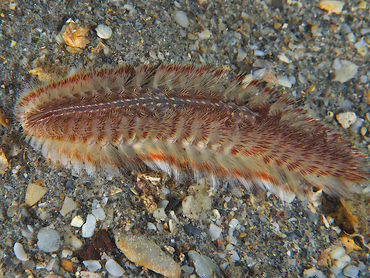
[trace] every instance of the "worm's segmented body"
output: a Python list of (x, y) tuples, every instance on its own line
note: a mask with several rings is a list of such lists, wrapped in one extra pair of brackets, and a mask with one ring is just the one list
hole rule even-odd
[(262, 80), (249, 80), (244, 76), (238, 76), (230, 82), (225, 71), (207, 67), (165, 65), (157, 68), (146, 66), (136, 68), (128, 66), (117, 69), (107, 69), (74, 75), (22, 95), (17, 102), (15, 113), (33, 147), (41, 151), (44, 156), (65, 166), (93, 173), (98, 168), (109, 166), (113, 168), (136, 169), (146, 165), (155, 170), (163, 170), (178, 179), (184, 174), (193, 173), (195, 178), (208, 177), (240, 183), (248, 187), (258, 185), (282, 197), (288, 193), (294, 193), (303, 198), (312, 187), (341, 196), (351, 191), (352, 185), (367, 179), (367, 173), (362, 169), (366, 162), (365, 158), (338, 134), (308, 116), (303, 109), (295, 107), (294, 102), (281, 96), (273, 87)]

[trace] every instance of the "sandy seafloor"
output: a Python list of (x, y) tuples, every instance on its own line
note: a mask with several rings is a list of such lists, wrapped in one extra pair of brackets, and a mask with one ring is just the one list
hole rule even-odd
[[(370, 74), (368, 53), (360, 54), (354, 45), (361, 40), (370, 41), (369, 4), (364, 1), (346, 1), (340, 14), (330, 13), (318, 7), (318, 1), (131, 1), (15, 1), (11, 3), (0, 0), (0, 106), (9, 123), (8, 127), (0, 127), (0, 144), (9, 164), (0, 180), (0, 277), (43, 277), (53, 273), (58, 277), (75, 277), (87, 269), (77, 258), (78, 253), (63, 238), (67, 226), (86, 246), (93, 238), (81, 238), (81, 228), (70, 227), (71, 220), (77, 215), (85, 219), (98, 203), (103, 209), (107, 218), (97, 222), (95, 233), (106, 227), (111, 237), (118, 229), (123, 229), (129, 234), (138, 234), (155, 242), (183, 268), (182, 276), (196, 275), (193, 262), (187, 257), (188, 251), (193, 250), (209, 258), (223, 270), (213, 277), (301, 277), (313, 272), (320, 277), (335, 277), (330, 270), (331, 263), (323, 263), (320, 259), (325, 250), (341, 245), (342, 229), (335, 223), (325, 223), (333, 207), (318, 206), (315, 213), (297, 200), (287, 205), (272, 195), (259, 192), (252, 195), (242, 188), (232, 188), (226, 184), (209, 193), (196, 193), (188, 188), (189, 184), (176, 184), (165, 180), (158, 186), (148, 185), (149, 189), (139, 193), (135, 174), (126, 173), (107, 181), (103, 175), (92, 178), (85, 173), (78, 174), (48, 162), (25, 142), (19, 125), (13, 117), (13, 108), (18, 94), (24, 89), (42, 84), (40, 78), (65, 76), (72, 69), (92, 69), (125, 64), (182, 63), (209, 64), (230, 69), (232, 73), (246, 73), (268, 63), (282, 81), (293, 84), (280, 87), (318, 119), (340, 130), (367, 155), (367, 137), (357, 130), (344, 130), (335, 119), (335, 115), (346, 111), (355, 112), (358, 118), (364, 119), (362, 133), (369, 129), (369, 84)], [(69, 19), (90, 28), (86, 38), (91, 42), (78, 54), (67, 52), (66, 45), (57, 43), (56, 36)], [(95, 272), (108, 277), (103, 264), (111, 257), (123, 267), (125, 277), (162, 277), (154, 272), (131, 262), (116, 248), (106, 252), (99, 261), (103, 268)], [(37, 247), (37, 232), (44, 227), (54, 229), (62, 238), (61, 246), (56, 252), (46, 253)], [(369, 277), (370, 258), (366, 248), (356, 238), (354, 244), (360, 248), (349, 253), (351, 264), (361, 269), (358, 277)], [(358, 66), (357, 75), (343, 83), (337, 81), (332, 66), (336, 58), (352, 62)], [(26, 190), (30, 183), (39, 181), (48, 191), (37, 204), (31, 207), (24, 205)], [(194, 216), (185, 215), (180, 211), (182, 201), (190, 194), (205, 200), (195, 204)], [(109, 25), (113, 31), (111, 38), (102, 41), (94, 30), (99, 23)], [(60, 212), (65, 196), (74, 200), (79, 206), (63, 217)], [(14, 256), (13, 247), (16, 242), (22, 243), (29, 260), (23, 263)], [(174, 18), (175, 11), (184, 11), (190, 23), (186, 28), (177, 24)], [(213, 242), (208, 231), (212, 222), (222, 228), (221, 238)], [(152, 212), (164, 198), (170, 201), (162, 218)], [(73, 263), (70, 269), (60, 266), (64, 256)], [(95, 55), (91, 54), (101, 41), (106, 49)], [(240, 224), (229, 234), (229, 224), (232, 219)], [(29, 72), (36, 69), (41, 74), (38, 79)], [(169, 229), (174, 222), (175, 228)]]

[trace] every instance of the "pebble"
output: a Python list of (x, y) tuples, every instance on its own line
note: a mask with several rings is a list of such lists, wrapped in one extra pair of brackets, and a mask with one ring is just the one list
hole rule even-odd
[(82, 237), (86, 238), (90, 238), (94, 233), (95, 228), (96, 224), (96, 217), (90, 214), (88, 215), (87, 216), (86, 221), (84, 225), (82, 227)]
[(356, 113), (352, 112), (346, 112), (338, 114), (336, 116), (337, 121), (341, 124), (341, 126), (345, 129), (349, 128), (350, 126), (356, 122), (357, 118), (357, 117)]
[(369, 33), (370, 33), (370, 28), (361, 28), (360, 31), (361, 35), (365, 35)]
[(93, 208), (92, 213), (97, 219), (101, 221), (105, 219), (105, 213), (103, 209), (101, 208), (96, 208), (98, 209), (94, 209)]
[(61, 243), (60, 241), (60, 237), (58, 232), (52, 229), (46, 228), (41, 228), (37, 235), (38, 240), (37, 245), (39, 249), (45, 252), (49, 253), (58, 251)]
[(119, 232), (115, 234), (116, 245), (124, 254), (129, 260), (139, 265), (143, 266), (167, 277), (172, 278), (180, 277), (181, 271), (179, 264), (172, 259), (172, 257), (165, 253), (156, 243), (145, 238), (140, 236), (131, 235), (127, 235)]
[(36, 182), (37, 183), (30, 183), (27, 187), (26, 195), (25, 199), (25, 203), (30, 206), (32, 206), (35, 204), (46, 194), (47, 190), (46, 188), (41, 186)]
[(331, 13), (340, 14), (342, 11), (343, 7), (345, 3), (344, 1), (337, 1), (327, 0), (323, 0), (319, 2), (319, 7), (324, 10), (326, 10), (329, 14), (330, 15)]
[(148, 221), (147, 226), (148, 230), (151, 230), (156, 231), (157, 229), (155, 225), (153, 223), (149, 222)]
[(365, 119), (359, 118), (357, 118), (355, 122), (351, 125), (350, 130), (355, 133), (358, 133), (363, 124), (364, 120)]
[(67, 196), (66, 198), (65, 196), (64, 202), (62, 208), (60, 212), (62, 216), (65, 216), (70, 212), (77, 208), (77, 204), (74, 200)]
[(88, 31), (89, 33), (89, 28), (80, 25), (73, 22), (69, 22), (69, 24), (64, 26), (61, 31), (62, 37), (66, 44), (72, 49), (69, 50), (73, 51), (77, 51), (78, 48), (84, 48), (89, 44), (89, 40), (86, 38)]
[(163, 208), (159, 208), (153, 211), (153, 215), (156, 219), (158, 222), (163, 221), (167, 219), (167, 214), (165, 213), (165, 209)]
[(88, 271), (81, 271), (80, 273), (80, 277), (83, 278), (101, 278), (101, 274)]
[(235, 250), (233, 250), (229, 252), (231, 256), (230, 255), (230, 259), (234, 261), (238, 261), (240, 260), (240, 256), (238, 254)]
[(256, 49), (254, 52), (254, 55), (260, 57), (264, 56), (265, 55), (264, 51)]
[(2, 110), (0, 108), (0, 125), (3, 127), (7, 128), (8, 126), (9, 121), (4, 115)]
[(283, 76), (281, 75), (277, 77), (277, 83), (282, 86), (290, 88), (292, 87), (292, 83), (291, 82), (287, 76)]
[(54, 258), (50, 260), (45, 268), (47, 271), (58, 270), (59, 270), (59, 268), (57, 260)]
[(24, 250), (23, 245), (21, 243), (17, 242), (14, 245), (13, 250), (15, 255), (18, 260), (23, 261), (23, 262), (28, 261), (28, 257), (25, 251)]
[(348, 265), (351, 261), (350, 255), (349, 257), (347, 254), (344, 254), (344, 255), (340, 257), (340, 258), (335, 261), (335, 265), (340, 269), (342, 269)]
[(124, 273), (124, 269), (115, 261), (112, 259), (110, 259), (106, 262), (105, 267), (107, 271), (107, 272), (113, 276), (118, 277), (122, 277)]
[(343, 271), (343, 274), (347, 277), (357, 277), (358, 273), (359, 275), (359, 270), (356, 266), (352, 265), (347, 266)]
[(368, 45), (367, 44), (365, 40), (363, 39), (365, 38), (362, 38), (355, 44), (354, 45), (360, 55), (365, 56), (366, 56), (367, 52)]
[(278, 55), (279, 60), (283, 62), (288, 64), (292, 62), (285, 54), (286, 53), (282, 53)]
[(73, 250), (77, 250), (81, 248), (82, 246), (83, 245), (81, 240), (75, 235), (74, 235), (70, 229), (66, 227), (65, 230), (64, 238), (65, 244), (70, 246), (72, 249)]
[[(351, 79), (357, 74), (358, 70), (359, 67), (355, 64), (349, 61), (344, 60), (340, 60), (338, 58), (338, 60), (334, 62), (333, 67), (335, 74), (335, 76), (334, 81), (338, 81), (342, 83), (343, 83)], [(338, 63), (339, 60), (340, 65)]]
[(63, 249), (61, 255), (62, 258), (72, 257), (73, 253), (73, 251), (69, 249)]
[(339, 69), (343, 68), (342, 67), (341, 62), (340, 64), (340, 59), (338, 58), (336, 58), (333, 63), (332, 68), (336, 70)]
[(181, 26), (185, 28), (188, 27), (189, 23), (188, 17), (187, 16), (185, 12), (183, 11), (175, 11), (174, 17), (176, 22)]
[[(0, 148), (0, 174), (4, 174), (9, 165), (8, 161), (2, 148)], [(1, 120), (0, 123), (1, 125)], [(1, 119), (1, 115), (0, 117)]]
[(206, 256), (202, 255), (195, 251), (192, 250), (188, 252), (188, 256), (190, 260), (194, 265), (196, 272), (197, 273), (199, 277), (208, 278), (212, 277), (213, 274), (217, 274), (215, 277), (219, 277), (217, 275), (220, 274), (220, 270), (218, 266), (213, 262), (213, 260)]
[(229, 236), (233, 236), (234, 231), (239, 224), (239, 221), (238, 220), (234, 218), (234, 219), (231, 220), (229, 224), (229, 229), (228, 234)]
[(359, 261), (359, 263), (358, 267), (359, 271), (364, 271), (368, 268), (367, 267), (362, 261)]
[(103, 24), (99, 24), (96, 28), (95, 30), (96, 30), (98, 37), (102, 38), (103, 39), (107, 39), (111, 38), (112, 34), (112, 29), (108, 26)]
[(64, 270), (69, 271), (69, 272), (73, 270), (74, 264), (70, 259), (63, 258), (61, 261), (61, 265)]
[(125, 4), (122, 9), (125, 10), (129, 11), (130, 13), (134, 11), (135, 11), (135, 9), (133, 5), (131, 4)]
[(83, 261), (83, 263), (88, 270), (94, 272), (100, 269), (101, 269), (101, 263), (100, 265), (99, 261), (95, 260), (85, 260), (87, 261)]
[(346, 252), (344, 248), (342, 246), (338, 246), (334, 248), (333, 249), (330, 253), (329, 252), (330, 257), (334, 260), (338, 259), (343, 256)]
[(330, 271), (335, 275), (338, 275), (341, 271), (341, 269), (334, 265), (330, 267)]
[(210, 224), (209, 233), (211, 237), (211, 238), (213, 241), (219, 238), (220, 238), (222, 230), (222, 228), (212, 223)]
[(204, 29), (202, 32), (198, 33), (198, 35), (201, 40), (208, 39), (210, 38), (212, 34), (208, 29)]
[(315, 267), (311, 267), (313, 268), (306, 269), (303, 271), (303, 275), (306, 277), (316, 277), (316, 275), (317, 269)]
[(74, 227), (79, 228), (84, 224), (84, 221), (82, 217), (78, 215), (76, 216), (72, 219), (72, 220), (70, 225)]

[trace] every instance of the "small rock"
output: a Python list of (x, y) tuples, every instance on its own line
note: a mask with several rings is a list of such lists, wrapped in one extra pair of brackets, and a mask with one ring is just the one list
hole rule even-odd
[(13, 250), (15, 255), (18, 260), (23, 261), (23, 262), (28, 261), (28, 257), (25, 251), (24, 250), (23, 246), (22, 244), (17, 242), (17, 243), (14, 244)]
[(88, 31), (89, 33), (89, 28), (80, 25), (73, 22), (71, 22), (66, 26), (64, 26), (61, 32), (62, 33), (62, 37), (65, 42), (71, 49), (72, 52), (74, 48), (75, 49), (78, 48), (82, 49), (86, 47), (89, 42), (90, 41), (86, 38)]
[(175, 11), (174, 18), (177, 23), (181, 26), (185, 28), (188, 27), (189, 23), (189, 21), (185, 12), (183, 11)]
[(194, 265), (196, 272), (197, 273), (199, 277), (210, 278), (213, 274), (217, 274), (216, 276), (221, 274), (221, 272), (219, 268), (213, 261), (213, 260), (206, 256), (202, 255), (195, 251), (192, 250), (188, 252), (188, 256)]
[(237, 62), (241, 62), (242, 61), (246, 58), (247, 54), (242, 48), (240, 48), (238, 49)]
[(62, 216), (65, 216), (70, 212), (77, 208), (77, 203), (72, 199), (67, 196), (66, 198), (65, 196), (64, 202), (62, 208), (60, 212)]
[(334, 248), (333, 249), (330, 253), (330, 257), (334, 260), (338, 259), (343, 256), (346, 252), (344, 248), (342, 246), (338, 246)]
[(335, 65), (335, 67), (333, 67), (335, 75), (334, 81), (338, 81), (342, 83), (343, 83), (351, 79), (357, 74), (358, 70), (359, 67), (355, 64), (349, 61), (344, 60), (340, 60), (341, 68), (339, 65)]
[(342, 67), (342, 65), (339, 58), (336, 58), (333, 63), (332, 68), (336, 70), (341, 69)]
[(282, 86), (290, 88), (292, 87), (292, 84), (288, 77), (286, 76), (279, 75), (277, 78), (277, 83)]
[(131, 4), (126, 4), (121, 8), (125, 11), (126, 10), (130, 12), (131, 15), (131, 12), (135, 11), (135, 9), (133, 5)]
[(352, 112), (346, 112), (338, 114), (336, 116), (337, 121), (341, 124), (344, 129), (345, 129), (349, 128), (352, 124), (356, 122), (357, 118), (357, 117), (356, 113)]
[(69, 259), (63, 258), (61, 261), (61, 266), (62, 266), (64, 270), (68, 271), (72, 271), (73, 269), (74, 263)]
[(316, 277), (317, 269), (315, 267), (311, 267), (313, 268), (305, 269), (303, 272), (304, 277)]
[(254, 49), (254, 55), (256, 56), (263, 57), (265, 55), (264, 51), (256, 49), (255, 51)]
[(94, 209), (93, 208), (92, 213), (97, 219), (101, 221), (105, 219), (105, 214), (103, 209), (101, 208), (96, 208), (98, 209)]
[(204, 29), (202, 32), (198, 33), (198, 35), (201, 40), (208, 39), (210, 38), (212, 34), (208, 29)]
[(355, 266), (354, 265), (350, 265), (348, 266), (343, 270), (343, 274), (347, 277), (357, 277), (359, 273), (359, 269)]
[(88, 270), (94, 272), (100, 269), (101, 269), (101, 265), (100, 265), (99, 261), (95, 260), (86, 260), (84, 261), (83, 262), (83, 263)]
[(351, 126), (350, 130), (355, 133), (358, 133), (364, 121), (364, 119), (358, 118), (356, 120)]
[(90, 271), (80, 271), (80, 277), (83, 278), (101, 278), (101, 274), (92, 272)]
[(238, 261), (240, 260), (240, 256), (238, 255), (237, 251), (233, 250), (229, 252), (231, 256), (230, 255), (230, 259), (234, 261)]
[(361, 54), (362, 56), (366, 56), (367, 52), (368, 45), (366, 41), (365, 42), (364, 38), (362, 38), (354, 45), (360, 55)]
[(279, 60), (283, 62), (288, 64), (292, 62), (286, 55), (285, 53), (282, 53), (278, 55)]
[(181, 267), (182, 271), (186, 273), (188, 275), (192, 274), (194, 272), (194, 268), (186, 265), (185, 265)]
[(330, 15), (331, 13), (340, 14), (342, 11), (343, 7), (345, 3), (344, 1), (337, 1), (327, 0), (323, 0), (319, 2), (319, 7), (324, 10), (326, 10)]
[(365, 84), (367, 83), (369, 79), (367, 75), (362, 75), (360, 78), (361, 82)]
[[(4, 174), (9, 165), (8, 161), (6, 157), (2, 148), (0, 148), (0, 174)], [(1, 125), (1, 121), (0, 123)]]
[(84, 221), (82, 217), (78, 215), (76, 216), (72, 219), (72, 220), (70, 225), (74, 227), (79, 228), (84, 224)]
[(334, 265), (330, 267), (330, 271), (335, 275), (338, 275), (341, 271), (341, 269)]
[(156, 231), (157, 229), (155, 225), (153, 223), (149, 222), (147, 224), (147, 229), (150, 230)]
[(220, 238), (222, 230), (222, 228), (212, 223), (210, 225), (209, 233), (211, 237), (212, 240), (216, 240), (216, 239)]
[(103, 39), (109, 39), (112, 35), (112, 30), (109, 26), (101, 24), (100, 24), (96, 27), (95, 31), (96, 30), (98, 37), (102, 38)]
[(68, 190), (76, 188), (74, 187), (74, 183), (73, 179), (68, 179), (70, 180), (67, 180), (65, 184), (65, 188)]
[(54, 258), (52, 259), (51, 259), (45, 268), (48, 271), (58, 271), (59, 273), (59, 265), (56, 259)]
[(189, 192), (193, 191), (196, 195), (190, 195), (185, 197), (182, 202), (182, 211), (185, 216), (189, 218), (197, 218), (203, 213), (210, 210), (213, 200), (208, 191), (208, 187), (205, 180), (201, 180), (198, 184), (193, 185), (189, 187)]
[(73, 251), (77, 250), (81, 248), (83, 244), (81, 240), (75, 235), (72, 232), (68, 227), (65, 227), (65, 231), (64, 238), (65, 244), (70, 246)]
[(64, 258), (72, 257), (73, 253), (73, 251), (69, 249), (63, 249), (61, 253), (61, 257)]
[(2, 110), (0, 110), (0, 125), (3, 127), (7, 128), (9, 123), (9, 120), (4, 116), (6, 115), (4, 115)]
[(95, 228), (96, 224), (96, 219), (94, 215), (89, 214), (86, 219), (86, 223), (82, 226), (82, 237), (86, 238), (90, 238), (94, 233)]
[(30, 206), (32, 206), (36, 203), (46, 194), (47, 190), (46, 188), (39, 185), (40, 182), (38, 181), (35, 183), (30, 183), (27, 188), (25, 200), (25, 203)]
[(335, 265), (340, 269), (342, 269), (348, 265), (351, 261), (351, 257), (349, 255), (345, 254), (344, 255), (340, 257), (340, 258), (335, 261)]
[(158, 222), (163, 221), (167, 219), (167, 214), (166, 216), (165, 209), (163, 208), (159, 208), (153, 211), (153, 215), (156, 219)]
[(39, 249), (45, 252), (49, 253), (58, 251), (61, 243), (60, 241), (60, 237), (58, 232), (52, 229), (46, 228), (42, 228), (38, 233), (37, 237), (38, 239), (37, 245)]
[(170, 278), (180, 277), (181, 271), (179, 264), (172, 259), (169, 255), (162, 251), (160, 247), (154, 242), (139, 236), (120, 234), (122, 233), (116, 233), (115, 238), (117, 247), (120, 249), (129, 260), (137, 264), (145, 267)]
[(6, 214), (9, 217), (11, 217), (15, 216), (19, 209), (18, 204), (17, 202), (13, 200), (12, 204), (8, 207)]
[(106, 262), (105, 267), (108, 273), (112, 275), (112, 276), (119, 277), (123, 276), (124, 272), (124, 269), (115, 261), (112, 259), (110, 259)]

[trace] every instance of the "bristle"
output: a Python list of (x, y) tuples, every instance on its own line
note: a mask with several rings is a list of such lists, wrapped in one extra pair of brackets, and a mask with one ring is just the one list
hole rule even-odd
[(369, 174), (362, 168), (367, 162), (365, 158), (337, 133), (311, 118), (290, 99), (280, 96), (279, 91), (262, 79), (252, 79), (250, 75), (236, 77), (230, 81), (227, 72), (206, 66), (198, 67), (191, 65), (162, 65), (158, 67), (146, 66), (135, 68), (129, 66), (116, 69), (106, 69), (77, 74), (22, 94), (15, 108), (15, 114), (32, 146), (54, 162), (79, 171), (84, 169), (91, 175), (99, 169), (107, 168), (112, 173), (117, 169), (141, 169), (146, 165), (154, 170), (166, 172), (178, 179), (192, 171), (194, 179), (206, 177), (216, 181), (228, 181), (241, 184), (249, 188), (256, 185), (268, 190), (282, 198), (289, 199), (293, 193), (304, 199), (312, 188), (321, 189), (330, 194), (344, 195), (352, 191), (354, 185), (367, 179)]

